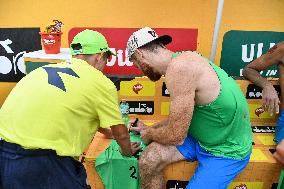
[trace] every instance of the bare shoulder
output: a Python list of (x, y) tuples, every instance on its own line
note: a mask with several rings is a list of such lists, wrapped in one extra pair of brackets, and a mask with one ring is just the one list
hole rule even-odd
[(166, 74), (166, 83), (169, 90), (172, 88), (185, 90), (186, 88), (183, 86), (187, 86), (192, 83), (192, 87), (196, 82), (200, 71), (200, 64), (198, 64), (198, 61), (202, 61), (202, 57), (199, 55), (193, 52), (185, 52), (183, 53), (178, 55), (177, 57), (173, 58), (167, 69)]
[(172, 59), (171, 63), (169, 65), (167, 70), (166, 75), (176, 74), (185, 73), (190, 74), (188, 75), (193, 74), (199, 71), (200, 64), (197, 63), (200, 62), (204, 60), (204, 58), (194, 52), (188, 51), (189, 52), (184, 52), (180, 54), (176, 57)]

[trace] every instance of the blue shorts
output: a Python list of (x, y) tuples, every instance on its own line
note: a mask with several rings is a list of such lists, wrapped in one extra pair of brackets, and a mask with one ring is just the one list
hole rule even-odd
[(32, 150), (24, 149), (19, 145), (10, 143), (0, 140), (0, 189), (91, 189), (86, 183), (86, 173), (83, 165), (79, 162), (70, 157), (61, 157), (56, 155), (55, 151), (49, 150)]
[(243, 160), (238, 160), (230, 158), (225, 157), (221, 157), (215, 156), (202, 149), (198, 142), (191, 136), (187, 136), (184, 142), (181, 146), (177, 146), (177, 148), (180, 152), (187, 160), (192, 161), (199, 161), (199, 163), (194, 175), (193, 175), (186, 188), (187, 189), (209, 189), (207, 188), (214, 189), (226, 189), (228, 186), (234, 179), (238, 175), (239, 175), (249, 162), (250, 154), (246, 156)]
[(277, 123), (276, 122), (275, 129), (275, 141), (278, 145), (284, 137), (284, 109), (281, 109), (280, 112)]

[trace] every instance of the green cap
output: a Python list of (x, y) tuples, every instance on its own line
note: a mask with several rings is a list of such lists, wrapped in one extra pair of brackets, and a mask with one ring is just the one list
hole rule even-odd
[[(110, 50), (107, 42), (104, 36), (100, 33), (99, 32), (87, 29), (77, 34), (70, 45), (71, 55), (86, 54), (95, 54), (108, 51), (113, 55), (115, 55), (115, 53)], [(83, 49), (75, 50), (71, 47), (76, 44), (80, 44), (82, 48)]]

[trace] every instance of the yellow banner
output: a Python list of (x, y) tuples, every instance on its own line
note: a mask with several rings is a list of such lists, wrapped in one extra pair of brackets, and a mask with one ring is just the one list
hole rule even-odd
[(251, 156), (250, 161), (263, 161), (268, 160), (268, 159), (264, 153), (263, 153), (261, 149), (252, 149), (252, 153)]
[(168, 102), (161, 102), (161, 115), (169, 115), (169, 113), (170, 103)]
[(269, 135), (266, 135), (262, 136), (257, 136), (257, 138), (262, 144), (267, 145), (276, 145), (276, 144), (273, 139), (274, 139), (274, 134), (273, 136)]

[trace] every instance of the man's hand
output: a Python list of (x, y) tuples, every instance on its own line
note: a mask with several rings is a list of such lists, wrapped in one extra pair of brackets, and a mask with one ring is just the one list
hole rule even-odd
[(279, 105), (280, 103), (277, 92), (273, 86), (271, 85), (266, 85), (263, 89), (262, 94), (263, 104), (263, 108), (265, 111), (270, 112), (271, 117), (275, 111), (276, 114), (280, 113), (279, 112)]
[(151, 133), (151, 128), (143, 128), (140, 133), (141, 137), (141, 139), (145, 142), (143, 143), (148, 144), (152, 142)]
[[(131, 156), (138, 152), (142, 150), (142, 148), (140, 146), (141, 142), (131, 142)], [(129, 156), (129, 154), (124, 154), (120, 148), (120, 153), (125, 156)]]
[(131, 119), (130, 124), (129, 130), (134, 133), (136, 134), (140, 134), (143, 128), (144, 129), (148, 127), (141, 121), (139, 121), (135, 124), (138, 126), (134, 127), (132, 125), (135, 121), (136, 120), (132, 120)]
[(133, 155), (139, 151), (141, 151), (142, 150), (141, 146), (140, 148), (141, 142), (131, 142), (131, 147), (132, 155)]
[(283, 79), (284, 69), (283, 64), (284, 42), (280, 42), (267, 51), (269, 52), (262, 55), (247, 65), (243, 70), (243, 76), (252, 82), (257, 86), (261, 87), (263, 90), (262, 94), (263, 100), (263, 107), (265, 111), (269, 111), (271, 116), (275, 111), (275, 113), (279, 113), (279, 101), (277, 93), (272, 85), (265, 77), (261, 76), (260, 72), (265, 70), (272, 66), (278, 66), (279, 70), (280, 86), (282, 88), (281, 81)]
[(276, 152), (273, 154), (274, 158), (280, 163), (283, 168), (284, 168), (284, 140), (282, 140), (280, 144), (278, 144), (276, 148)]
[(128, 130), (124, 124), (121, 124), (117, 125), (111, 126), (112, 133), (114, 137), (114, 138), (117, 142), (121, 149), (122, 154), (126, 156), (132, 156), (133, 152), (136, 148), (134, 144), (134, 147), (133, 144), (130, 142), (130, 138)]

